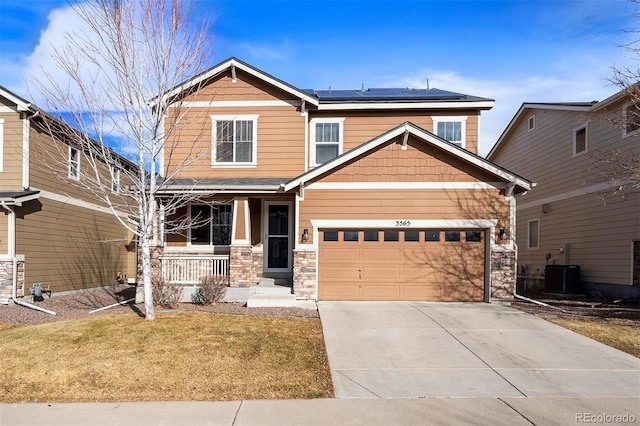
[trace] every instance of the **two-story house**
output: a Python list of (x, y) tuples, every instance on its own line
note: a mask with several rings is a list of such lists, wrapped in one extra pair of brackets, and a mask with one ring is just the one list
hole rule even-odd
[(65, 126), (33, 104), (0, 86), (0, 303), (8, 303), (11, 299), (30, 295), (29, 290), (34, 283), (47, 283), (43, 286), (55, 292), (69, 291), (114, 284), (117, 278), (124, 280), (127, 272), (135, 278), (136, 262), (135, 243), (114, 217), (108, 207), (98, 202), (91, 193), (73, 182), (81, 183), (89, 169), (85, 153), (61, 138), (52, 137), (48, 123)]
[[(487, 159), (534, 180), (537, 184), (517, 205), (517, 232), (520, 285), (541, 288), (551, 285), (550, 290), (573, 292), (595, 292), (616, 297), (637, 297), (640, 293), (640, 197), (638, 191), (616, 195), (615, 187), (620, 184), (611, 181), (612, 174), (602, 172), (603, 168), (617, 168), (615, 162), (607, 164), (601, 160), (616, 151), (622, 160), (638, 155), (640, 144), (640, 127), (637, 120), (629, 121), (627, 117), (638, 116), (638, 106), (622, 91), (601, 102), (551, 103), (523, 103), (489, 154)], [(562, 265), (579, 266), (579, 274), (565, 274), (563, 280), (578, 280), (578, 286), (565, 281), (564, 289), (554, 283), (545, 283), (547, 265), (557, 265), (549, 269), (548, 275)]]
[(229, 272), (231, 286), (253, 286), (264, 276), (288, 282), (297, 298), (320, 300), (390, 300), (487, 301), (511, 298), (515, 279), (515, 254), (513, 242), (515, 196), (530, 189), (531, 182), (477, 155), (480, 114), (494, 106), (494, 100), (434, 89), (303, 90), (232, 57), (165, 95), (175, 99), (176, 110), (190, 115), (190, 126), (169, 138), (161, 170), (173, 170), (195, 152), (207, 152), (168, 180), (167, 194), (185, 192), (213, 194), (179, 211), (166, 212), (166, 221), (182, 217), (211, 219), (178, 235), (167, 230), (156, 251), (166, 280), (194, 285), (201, 274)]

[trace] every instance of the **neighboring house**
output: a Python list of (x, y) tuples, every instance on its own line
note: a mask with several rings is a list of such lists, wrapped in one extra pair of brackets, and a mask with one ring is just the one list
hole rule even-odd
[[(185, 216), (211, 220), (180, 235), (167, 232), (154, 251), (166, 280), (195, 285), (201, 275), (229, 271), (231, 287), (256, 285), (262, 276), (277, 279), (292, 286), (292, 293), (299, 299), (332, 300), (400, 300), (485, 301), (511, 299), (515, 280), (515, 255), (512, 235), (515, 224), (515, 196), (531, 189), (531, 182), (477, 156), (480, 113), (493, 107), (493, 100), (433, 89), (302, 90), (232, 57), (166, 94), (175, 100), (176, 109), (191, 118), (190, 128), (184, 128), (166, 144), (179, 149), (165, 153), (161, 170), (174, 168), (195, 152), (207, 151), (205, 155), (168, 180), (167, 193), (196, 192), (215, 194), (176, 212), (166, 212), (166, 221)], [(201, 87), (196, 97), (193, 89)]]
[[(532, 180), (538, 185), (517, 202), (517, 230), (519, 274), (522, 285), (542, 287), (545, 280), (545, 267), (549, 265), (576, 265), (580, 267), (581, 292), (596, 292), (617, 297), (640, 296), (640, 198), (637, 191), (624, 198), (619, 195), (613, 197), (614, 187), (598, 170), (597, 156), (618, 150), (623, 158), (638, 154), (640, 146), (639, 123), (625, 123), (625, 118), (632, 114), (638, 115), (638, 108), (621, 92), (601, 102), (573, 103), (527, 103), (523, 104), (489, 154), (488, 159)], [(563, 279), (578, 279), (573, 273)], [(557, 266), (549, 272), (557, 271)]]
[[(83, 152), (50, 135), (43, 120), (53, 118), (37, 107), (0, 86), (0, 303), (9, 303), (15, 284), (17, 297), (30, 296), (29, 290), (34, 283), (45, 283), (44, 287), (56, 292), (115, 284), (117, 277), (124, 278), (127, 272), (135, 277), (135, 246), (130, 237), (105, 206), (97, 202), (91, 194), (66, 180), (56, 179), (56, 175), (82, 181), (89, 170)], [(65, 126), (60, 121), (54, 121), (57, 125)]]

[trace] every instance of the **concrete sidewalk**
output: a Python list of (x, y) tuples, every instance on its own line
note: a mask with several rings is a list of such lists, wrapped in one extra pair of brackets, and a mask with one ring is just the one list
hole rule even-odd
[(252, 425), (456, 425), (475, 424), (508, 425), (562, 425), (588, 423), (613, 424), (636, 424), (640, 422), (640, 398), (596, 398), (423, 398), (419, 399), (348, 399), (232, 401), (228, 402), (153, 402), (131, 403), (80, 403), (64, 404), (50, 403), (0, 404), (0, 423), (4, 426), (35, 425), (67, 426), (84, 425), (118, 425), (122, 426), (167, 425), (191, 426), (204, 425), (230, 425), (237, 426)]

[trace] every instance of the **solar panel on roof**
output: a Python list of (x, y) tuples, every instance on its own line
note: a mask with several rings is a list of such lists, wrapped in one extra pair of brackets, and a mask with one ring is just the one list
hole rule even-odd
[(413, 100), (462, 99), (467, 96), (458, 93), (450, 92), (438, 89), (422, 89), (400, 88), (373, 88), (364, 90), (316, 90), (315, 93), (320, 100), (354, 100), (358, 99), (379, 100), (391, 100), (404, 99)]

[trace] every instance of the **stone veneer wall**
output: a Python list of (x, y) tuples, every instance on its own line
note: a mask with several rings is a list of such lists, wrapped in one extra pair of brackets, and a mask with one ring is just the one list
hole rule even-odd
[(230, 246), (229, 275), (230, 287), (249, 287), (252, 285), (255, 273), (252, 268), (253, 260), (251, 246), (234, 246)]
[(297, 299), (315, 299), (317, 292), (316, 279), (317, 275), (316, 266), (317, 251), (294, 251), (293, 256), (293, 291)]
[[(14, 270), (13, 260), (0, 260), (0, 303), (8, 304), (12, 297)], [(22, 259), (17, 262), (17, 294), (21, 296), (23, 295), (24, 285), (24, 279), (25, 263)]]
[(516, 282), (516, 262), (515, 251), (506, 249), (502, 250), (495, 250), (491, 252), (491, 291), (490, 300), (497, 302), (509, 302), (513, 300), (513, 293)]
[(251, 277), (252, 283), (257, 283), (262, 275), (263, 268), (264, 264), (264, 255), (262, 250), (258, 251), (254, 251), (252, 248), (252, 270)]

